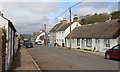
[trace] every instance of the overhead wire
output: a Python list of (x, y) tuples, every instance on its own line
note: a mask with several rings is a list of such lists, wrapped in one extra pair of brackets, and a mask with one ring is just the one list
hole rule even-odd
[(84, 0), (81, 1), (73, 5), (68, 8), (58, 16), (56, 17), (52, 20), (48, 22), (46, 23), (48, 23), (57, 19), (61, 16), (68, 11), (69, 11), (69, 9), (74, 7), (83, 2)]

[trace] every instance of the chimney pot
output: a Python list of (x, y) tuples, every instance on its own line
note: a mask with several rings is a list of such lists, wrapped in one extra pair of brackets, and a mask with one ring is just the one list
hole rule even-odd
[(3, 14), (0, 10), (0, 16), (4, 17), (3, 16)]
[(68, 20), (65, 18), (59, 22), (62, 24), (68, 23)]
[(78, 16), (79, 15), (75, 14), (73, 20), (73, 22), (78, 22)]

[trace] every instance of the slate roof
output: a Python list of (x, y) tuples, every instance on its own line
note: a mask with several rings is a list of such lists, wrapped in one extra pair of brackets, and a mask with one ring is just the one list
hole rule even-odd
[[(115, 38), (119, 36), (120, 34), (120, 25), (118, 24), (118, 20), (110, 20), (112, 21), (98, 23), (94, 24), (87, 25), (83, 25), (79, 27), (77, 27), (74, 29), (73, 30), (71, 33), (71, 38), (101, 38), (99, 39), (106, 38)], [(66, 38), (69, 38), (70, 37), (70, 33), (69, 36), (68, 34)]]

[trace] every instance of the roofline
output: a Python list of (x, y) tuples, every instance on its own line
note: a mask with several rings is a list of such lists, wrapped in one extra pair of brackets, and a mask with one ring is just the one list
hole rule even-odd
[(0, 16), (4, 18), (6, 20), (7, 20), (9, 25), (13, 28), (15, 32), (17, 31), (14, 26), (12, 22), (8, 19), (5, 17), (4, 16), (2, 12)]
[[(71, 39), (77, 39), (77, 38), (84, 39), (90, 39), (88, 38), (93, 39), (115, 39), (119, 36), (115, 37), (107, 38), (103, 38), (91, 37), (92, 38), (88, 37), (71, 37)], [(66, 39), (70, 39), (69, 37), (65, 37)]]
[(16, 31), (15, 27), (14, 27), (12, 22), (9, 20), (8, 19), (9, 24), (13, 29), (15, 31), (16, 33)]

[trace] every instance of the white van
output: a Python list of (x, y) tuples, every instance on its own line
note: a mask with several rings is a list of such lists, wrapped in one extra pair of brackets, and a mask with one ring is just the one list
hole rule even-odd
[(38, 45), (42, 45), (42, 42), (41, 41), (37, 41), (36, 45), (37, 44)]

